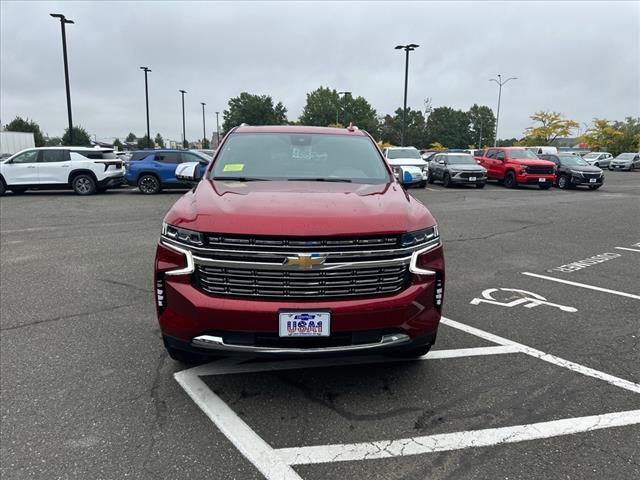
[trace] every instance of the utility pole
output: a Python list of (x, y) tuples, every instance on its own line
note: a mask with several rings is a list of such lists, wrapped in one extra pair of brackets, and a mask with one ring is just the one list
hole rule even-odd
[(219, 112), (217, 111), (215, 112), (216, 116), (216, 130), (217, 136), (216, 134), (217, 139), (217, 143), (216, 147), (217, 149), (220, 143), (220, 136), (219, 117)]
[(204, 142), (207, 138), (206, 133), (205, 114), (205, 107), (206, 103), (202, 102), (201, 101), (202, 109), (203, 127), (203, 144), (204, 146)]
[(139, 68), (144, 71), (145, 81), (145, 88), (146, 110), (146, 114), (147, 136), (147, 147), (151, 147), (150, 129), (149, 114), (149, 104), (148, 89), (148, 85), (147, 74), (152, 71), (148, 67), (144, 66)]
[(498, 146), (497, 145), (498, 132), (499, 116), (500, 112), (501, 92), (502, 86), (505, 85), (508, 81), (517, 79), (517, 77), (511, 77), (503, 81), (500, 74), (498, 74), (496, 79), (493, 78), (488, 80), (494, 82), (499, 85), (499, 91), (497, 108), (496, 119), (496, 125), (494, 141), (494, 147)]
[(401, 146), (405, 145), (406, 116), (407, 110), (407, 101), (408, 79), (409, 52), (414, 50), (420, 46), (416, 44), (409, 44), (407, 45), (398, 45), (394, 48), (398, 50), (404, 50), (406, 54), (405, 59), (405, 67), (404, 90), (403, 115), (402, 119), (401, 142)]
[(73, 128), (71, 104), (70, 89), (67, 52), (66, 39), (66, 31), (65, 24), (74, 24), (74, 21), (68, 19), (62, 14), (51, 13), (50, 16), (55, 18), (59, 18), (61, 25), (63, 52), (63, 58), (66, 89), (67, 109), (68, 117), (69, 139), (70, 146), (74, 144), (73, 135)]
[(184, 96), (187, 92), (184, 90), (179, 90), (182, 96), (182, 119), (183, 133), (183, 137), (182, 148), (187, 148), (186, 141), (185, 117)]
[[(338, 94), (338, 105), (336, 111), (336, 124), (340, 123), (339, 122), (340, 99), (340, 96), (346, 97), (346, 95), (351, 95), (351, 91), (339, 91)], [(346, 116), (346, 109), (345, 109), (343, 118), (344, 122), (343, 124), (345, 127), (349, 125), (346, 124), (347, 119)]]

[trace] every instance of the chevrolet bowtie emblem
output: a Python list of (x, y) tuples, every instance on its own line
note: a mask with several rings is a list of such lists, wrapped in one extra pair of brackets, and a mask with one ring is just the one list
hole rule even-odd
[(297, 266), (301, 268), (309, 269), (315, 266), (325, 263), (326, 257), (319, 254), (299, 254), (293, 257), (288, 257), (284, 260), (283, 265)]

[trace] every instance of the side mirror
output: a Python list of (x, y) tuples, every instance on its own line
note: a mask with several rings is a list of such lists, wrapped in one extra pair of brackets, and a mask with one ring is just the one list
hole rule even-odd
[(189, 183), (198, 183), (201, 179), (200, 163), (198, 162), (180, 163), (176, 168), (175, 173), (177, 180)]
[(439, 160), (438, 163), (442, 165), (446, 164), (445, 163), (445, 161), (443, 160)]

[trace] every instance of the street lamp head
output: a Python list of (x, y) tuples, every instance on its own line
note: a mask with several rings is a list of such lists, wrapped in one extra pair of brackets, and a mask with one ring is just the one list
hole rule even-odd
[(187, 93), (185, 90), (179, 90), (179, 92), (183, 94), (183, 95)]
[(55, 18), (59, 18), (62, 23), (73, 24), (74, 22), (75, 21), (69, 20), (62, 14), (54, 13), (50, 13), (50, 16)]
[(393, 48), (395, 49), (402, 49), (406, 47), (402, 45), (398, 45)]
[(152, 70), (145, 66), (141, 66), (140, 69), (146, 72), (151, 72)]
[(204, 106), (207, 104), (203, 102), (202, 103), (201, 101), (201, 105)]
[(413, 49), (417, 48), (420, 46), (416, 44), (410, 44), (407, 46)]

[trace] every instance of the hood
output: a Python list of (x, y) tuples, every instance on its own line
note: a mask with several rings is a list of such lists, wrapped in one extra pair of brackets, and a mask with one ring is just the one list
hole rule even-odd
[(237, 182), (207, 180), (202, 181), (177, 201), (164, 219), (167, 223), (196, 231), (252, 235), (303, 236), (377, 235), (408, 232), (432, 226), (435, 221), (425, 206), (407, 193), (396, 183), (373, 185), (325, 182), (269, 181)]
[(508, 162), (518, 163), (523, 165), (534, 166), (545, 166), (543, 167), (555, 166), (555, 163), (550, 161), (539, 159), (514, 159), (510, 158)]
[(612, 163), (617, 164), (629, 164), (633, 162), (633, 159), (614, 159), (610, 162)]
[(392, 166), (401, 166), (405, 165), (412, 166), (424, 166), (428, 164), (425, 160), (412, 158), (397, 158), (395, 159), (387, 159), (388, 164)]
[(575, 165), (573, 166), (566, 166), (567, 169), (572, 170), (588, 173), (601, 173), (602, 169), (598, 167), (592, 166)]
[(463, 165), (448, 165), (448, 169), (452, 171), (469, 172), (483, 172), (487, 169), (478, 164), (473, 165), (469, 164), (465, 164)]

